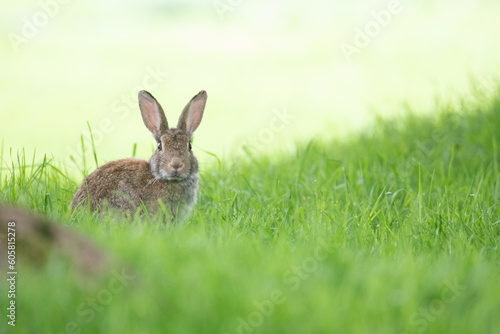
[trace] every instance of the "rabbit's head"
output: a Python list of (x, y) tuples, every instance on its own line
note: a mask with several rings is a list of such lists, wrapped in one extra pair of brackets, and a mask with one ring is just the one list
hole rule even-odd
[(161, 106), (153, 96), (148, 92), (143, 90), (139, 92), (139, 104), (143, 121), (152, 134), (157, 143), (157, 147), (150, 160), (151, 172), (156, 179), (175, 181), (180, 181), (197, 174), (198, 170), (197, 161), (191, 149), (191, 139), (194, 132), (198, 127), (201, 122), (207, 98), (206, 91), (201, 91), (191, 99), (182, 112), (176, 128), (169, 128), (164, 112)]

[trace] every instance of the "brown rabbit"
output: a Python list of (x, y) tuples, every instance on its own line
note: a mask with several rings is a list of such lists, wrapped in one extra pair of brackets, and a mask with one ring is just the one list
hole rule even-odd
[(139, 105), (143, 120), (146, 126), (152, 134), (157, 143), (157, 148), (149, 161), (132, 158), (114, 161), (104, 164), (85, 178), (76, 193), (70, 205), (73, 210), (79, 206), (102, 210), (106, 201), (108, 207), (122, 210), (133, 214), (141, 205), (151, 214), (160, 208), (159, 199), (170, 212), (172, 218), (186, 218), (197, 199), (198, 179), (198, 163), (191, 149), (191, 137), (201, 122), (207, 98), (206, 92), (202, 90), (190, 100), (182, 112), (176, 128), (169, 128), (163, 109), (154, 97), (148, 91), (139, 91)]

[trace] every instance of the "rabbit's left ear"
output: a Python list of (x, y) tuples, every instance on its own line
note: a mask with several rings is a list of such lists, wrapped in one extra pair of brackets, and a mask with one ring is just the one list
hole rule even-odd
[(190, 138), (201, 122), (207, 98), (207, 93), (203, 90), (194, 96), (191, 100), (186, 106), (180, 116), (178, 123), (177, 128), (186, 131)]
[(168, 128), (168, 124), (163, 110), (161, 106), (153, 96), (148, 92), (142, 89), (138, 95), (140, 111), (145, 125), (153, 135), (156, 141), (159, 142), (161, 135), (165, 133)]

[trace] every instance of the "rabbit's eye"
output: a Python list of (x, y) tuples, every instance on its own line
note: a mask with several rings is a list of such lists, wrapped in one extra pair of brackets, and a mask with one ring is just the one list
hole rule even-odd
[(188, 148), (190, 152), (192, 149), (192, 147), (191, 142), (188, 142)]
[(161, 142), (158, 142), (157, 145), (158, 150), (161, 151), (162, 150), (162, 146)]

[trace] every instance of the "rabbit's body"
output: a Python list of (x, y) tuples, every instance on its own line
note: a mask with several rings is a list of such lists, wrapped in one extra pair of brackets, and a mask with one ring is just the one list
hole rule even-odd
[[(181, 181), (170, 181), (155, 178), (151, 172), (150, 162), (139, 159), (130, 158), (110, 162), (101, 166), (86, 178), (76, 193), (71, 203), (71, 207), (76, 207), (80, 202), (84, 206), (89, 204), (85, 201), (89, 197), (90, 209), (102, 211), (104, 204), (103, 199), (106, 199), (106, 205), (111, 208), (115, 208), (133, 214), (142, 203), (149, 212), (154, 212), (160, 208), (157, 200), (161, 200), (172, 216), (185, 217), (197, 200), (198, 176), (196, 172)], [(108, 178), (109, 173), (119, 177), (117, 178)], [(87, 194), (94, 194), (88, 197)]]
[(170, 212), (172, 218), (185, 218), (197, 200), (198, 178), (198, 163), (191, 150), (190, 140), (194, 131), (200, 124), (206, 100), (206, 94), (203, 90), (189, 102), (181, 115), (177, 128), (169, 129), (167, 122), (160, 105), (149, 93), (142, 91), (139, 95), (139, 102), (144, 122), (153, 135), (157, 142), (157, 148), (149, 161), (132, 158), (114, 161), (104, 164), (85, 178), (69, 206), (74, 209), (79, 206), (101, 211), (106, 205), (110, 208), (118, 209), (132, 214), (143, 205), (150, 214), (160, 209), (159, 199)]

